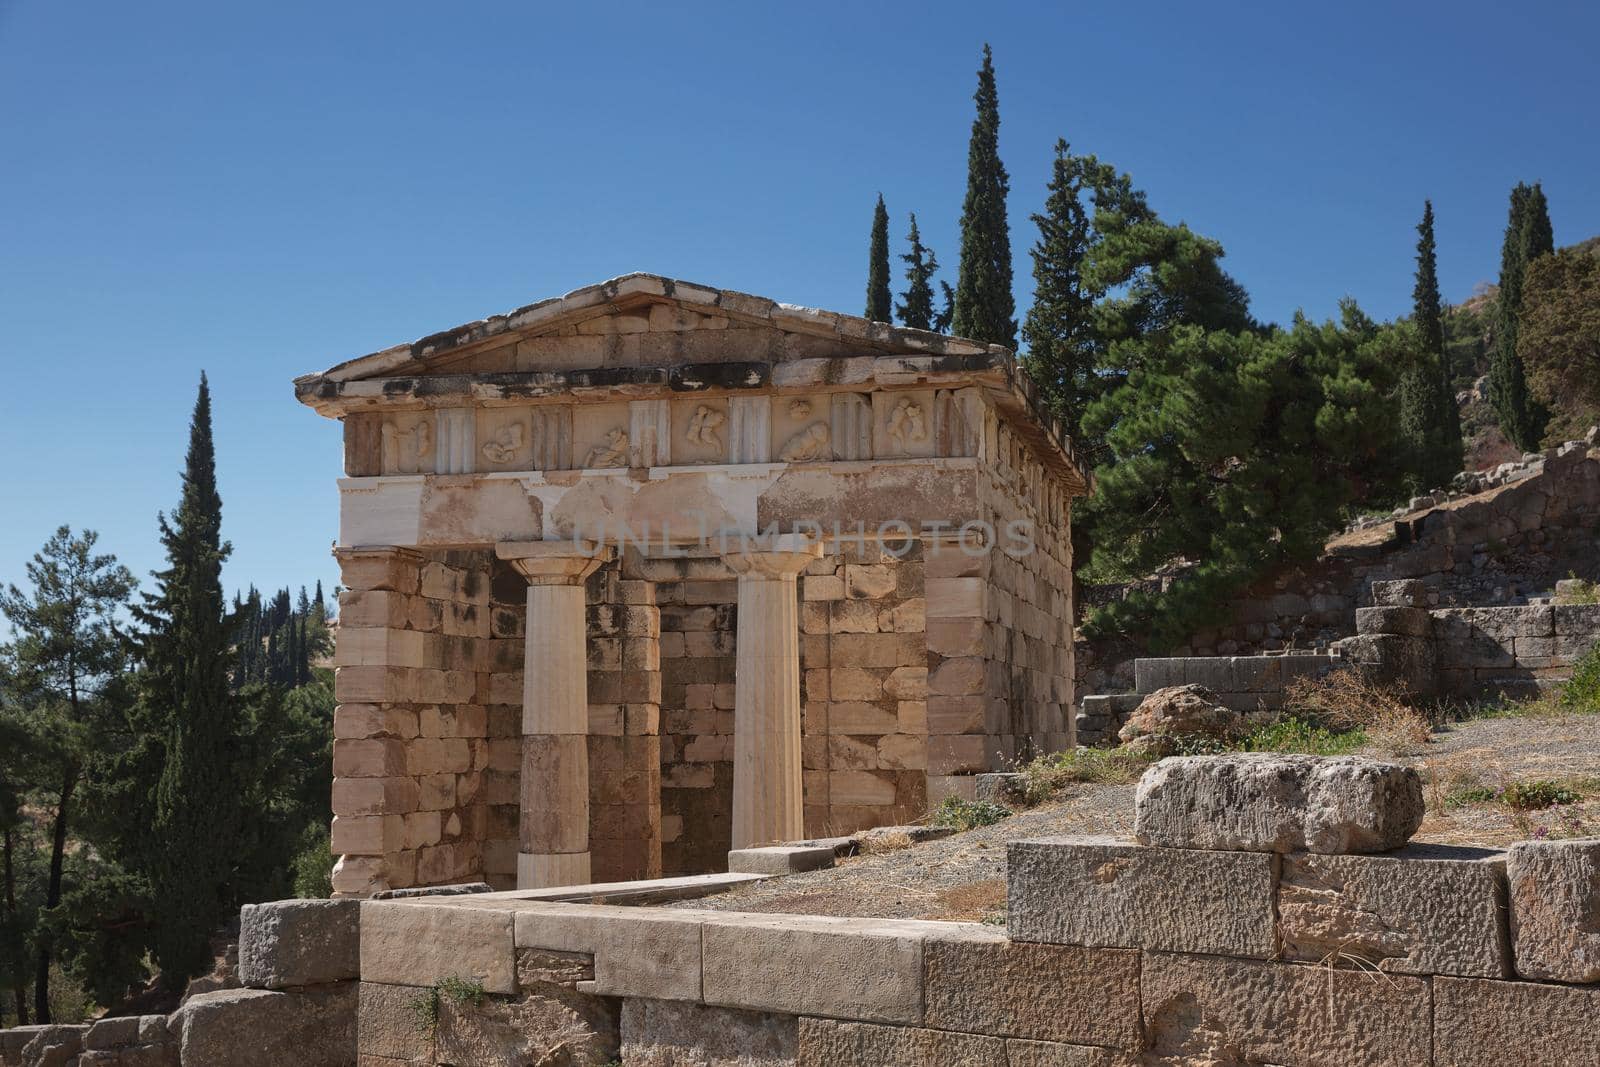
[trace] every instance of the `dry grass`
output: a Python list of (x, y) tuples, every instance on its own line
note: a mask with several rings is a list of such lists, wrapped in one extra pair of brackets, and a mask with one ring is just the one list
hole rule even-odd
[(947, 921), (982, 921), (1005, 909), (1006, 903), (1006, 881), (1002, 878), (993, 878), (950, 887), (938, 893), (936, 899), (939, 912), (937, 918)]
[(1337, 670), (1321, 678), (1303, 678), (1292, 681), (1286, 691), (1287, 709), (1292, 713), (1307, 717), (1338, 730), (1362, 730), (1371, 745), (1393, 756), (1418, 755), (1432, 738), (1433, 724), (1427, 716), (1386, 689), (1368, 682), (1355, 670)]

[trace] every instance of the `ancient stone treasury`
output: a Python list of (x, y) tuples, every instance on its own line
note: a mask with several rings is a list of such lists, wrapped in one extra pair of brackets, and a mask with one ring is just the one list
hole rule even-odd
[(336, 892), (345, 896), (467, 880), (509, 889), (723, 871), (728, 850), (911, 821), (948, 795), (972, 796), (975, 774), (1072, 743), (1070, 500), (1088, 490), (1088, 474), (1005, 350), (647, 275), (632, 275), (299, 378), (298, 399), (344, 426), (345, 464), (337, 555), (342, 568), (333, 807)]

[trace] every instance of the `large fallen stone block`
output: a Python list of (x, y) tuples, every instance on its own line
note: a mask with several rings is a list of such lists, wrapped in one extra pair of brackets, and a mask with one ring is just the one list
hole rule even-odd
[(1312, 852), (1329, 854), (1379, 852), (1402, 846), (1420, 825), (1424, 812), (1422, 783), (1415, 770), (1362, 757), (1320, 757), (1289, 754), (1241, 753), (1220, 756), (1174, 757), (1159, 761), (1144, 774), (1136, 793), (1135, 836), (1143, 845), (1230, 851)]
[(925, 944), (925, 1025), (936, 1028), (980, 1032), (1025, 1039), (1072, 1044), (1090, 1044), (1136, 1051), (1139, 1047), (1139, 953), (1133, 950), (1021, 943), (983, 933), (981, 927), (971, 933), (931, 938)]
[(1147, 952), (1139, 981), (1149, 1053), (1161, 1063), (1274, 1064), (1379, 1067), (1414, 1067), (1432, 1062), (1429, 982), (1423, 979), (1320, 966)]
[(357, 984), (343, 983), (334, 986), (291, 992), (244, 989), (215, 991), (191, 997), (172, 1018), (178, 1031), (182, 1067), (279, 1067), (292, 1063), (299, 1067), (350, 1067), (357, 1061)]
[(516, 987), (511, 911), (438, 903), (390, 901), (379, 902), (367, 901), (360, 903), (360, 956), (362, 981), (401, 985), (430, 985), (444, 977), (480, 980), (489, 993), (514, 993)]
[(1277, 954), (1272, 903), (1275, 858), (1270, 854), (1150, 848), (1108, 837), (1058, 837), (1011, 842), (1007, 855), (1008, 933), (1013, 940), (1099, 947), (1135, 948), (1270, 958)]
[[(668, 1001), (631, 998), (624, 1000), (621, 1015), (622, 1061), (632, 1067), (675, 1067), (692, 1064), (698, 1067), (794, 1067), (797, 1054), (796, 1019), (792, 1016), (753, 1012)], [(837, 1061), (829, 1067), (843, 1067)]]
[(1381, 855), (1339, 855), (1295, 854), (1283, 857), (1278, 885), (1277, 910), (1284, 959), (1371, 967), (1388, 973), (1502, 978), (1509, 975), (1509, 954), (1502, 917), (1505, 909), (1505, 854), (1490, 850), (1431, 845), (1411, 845), (1397, 852)]
[(1575, 983), (1600, 982), (1600, 839), (1561, 841), (1525, 841), (1512, 845), (1507, 866), (1510, 888), (1510, 927), (1517, 973), (1525, 978)]
[(728, 869), (730, 873), (762, 874), (775, 876), (832, 867), (835, 860), (834, 848), (827, 846), (775, 845), (732, 850), (728, 854)]
[(247, 904), (240, 910), (239, 975), (241, 984), (250, 988), (279, 989), (357, 979), (360, 973), (359, 901), (351, 900), (287, 900), (261, 904)]
[(1600, 1060), (1600, 988), (1582, 988), (1521, 982), (1441, 978), (1434, 980), (1434, 1063), (1451, 1067), (1534, 1067), (1594, 1067)]

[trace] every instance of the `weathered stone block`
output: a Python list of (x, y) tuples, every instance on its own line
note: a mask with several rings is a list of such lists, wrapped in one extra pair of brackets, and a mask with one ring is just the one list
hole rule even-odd
[(0, 1045), (0, 1054), (21, 1067), (74, 1067), (84, 1046), (84, 1039), (89, 1029), (88, 1025), (57, 1024), (24, 1027), (2, 1032), (12, 1035), (4, 1045)]
[(958, 935), (930, 938), (925, 945), (925, 1022), (928, 1026), (1055, 1042), (1092, 1044), (1137, 1051), (1140, 1031), (1138, 1000), (1140, 960), (1137, 951), (1012, 942), (980, 928)]
[(1400, 580), (1396, 581), (1377, 581), (1370, 584), (1373, 605), (1379, 607), (1402, 607), (1423, 608), (1427, 607), (1427, 587), (1424, 582), (1417, 580)]
[(1589, 637), (1593, 640), (1600, 640), (1600, 604), (1585, 604), (1583, 605), (1556, 605), (1553, 609), (1554, 631), (1559, 636)]
[(1561, 841), (1524, 841), (1512, 845), (1507, 865), (1510, 887), (1510, 928), (1517, 974), (1525, 978), (1575, 983), (1600, 982), (1600, 839)]
[(1434, 640), (1395, 634), (1369, 634), (1348, 637), (1338, 643), (1339, 650), (1370, 684), (1395, 690), (1406, 696), (1424, 696), (1432, 694), (1437, 688), (1436, 670), (1439, 664), (1439, 650)]
[(601, 1065), (615, 1061), (620, 1047), (617, 1006), (612, 1000), (546, 984), (535, 991), (514, 997), (488, 996), (475, 1003), (441, 996), (432, 1062), (444, 1064), (470, 1064), (474, 1067), (523, 1067), (528, 1064)]
[(1386, 855), (1346, 856), (1295, 854), (1283, 857), (1276, 904), (1285, 959), (1337, 964), (1356, 958), (1384, 972), (1424, 975), (1437, 974), (1497, 978), (1509, 975), (1509, 957), (1502, 918), (1505, 909), (1504, 854), (1490, 850), (1431, 845), (1414, 845)]
[(1162, 760), (1145, 773), (1136, 792), (1135, 835), (1142, 845), (1233, 851), (1308, 851), (1329, 854), (1384, 851), (1402, 846), (1420, 824), (1424, 811), (1421, 779), (1413, 769), (1360, 757), (1322, 757), (1260, 753), (1241, 753), (1218, 756), (1174, 757)]
[(519, 908), (514, 919), (517, 948), (541, 948), (588, 954), (594, 957), (594, 994), (694, 1001), (701, 1000), (701, 921), (711, 913), (688, 910), (658, 910), (571, 904), (532, 909)]
[(632, 1067), (793, 1067), (798, 1052), (795, 1017), (657, 1000), (632, 998), (623, 1001), (621, 1016), (621, 1060)]
[(1438, 978), (1434, 982), (1434, 1063), (1451, 1067), (1506, 1067), (1511, 1064), (1544, 1067), (1593, 1067), (1600, 1058), (1600, 989), (1471, 979)]
[(1415, 1067), (1432, 1062), (1429, 983), (1423, 979), (1325, 967), (1216, 957), (1146, 953), (1140, 983), (1149, 1055), (1176, 1063), (1232, 1063), (1383, 1067)]
[(360, 975), (360, 904), (353, 900), (287, 900), (263, 904), (247, 904), (241, 909), (238, 964), (240, 983), (249, 988), (280, 989), (355, 979)]
[(728, 853), (728, 869), (730, 873), (743, 873), (781, 875), (833, 866), (835, 858), (833, 848), (781, 845), (734, 850)]
[(288, 1063), (310, 1067), (348, 1067), (356, 1061), (358, 995), (355, 983), (342, 984), (294, 992), (245, 989), (222, 990), (190, 997), (172, 1019), (179, 1035), (181, 1061), (184, 1067), (211, 1067), (225, 1063), (231, 1067), (280, 1067)]
[(1371, 607), (1356, 609), (1356, 627), (1358, 632), (1364, 634), (1394, 634), (1418, 637), (1429, 637), (1432, 633), (1432, 621), (1427, 609), (1418, 607)]
[(490, 993), (514, 993), (516, 988), (511, 912), (503, 910), (397, 901), (365, 901), (360, 904), (360, 957), (362, 981), (401, 985), (429, 985), (447, 976), (479, 979)]
[(922, 927), (930, 924), (812, 916), (732, 915), (714, 913), (703, 927), (704, 1001), (709, 1004), (753, 1010), (836, 1016), (883, 1022), (918, 1024), (922, 1019)]
[(1271, 958), (1276, 952), (1272, 899), (1276, 859), (1271, 854), (1148, 848), (1106, 837), (1058, 837), (1010, 843), (1007, 854), (1008, 933), (1013, 940), (1099, 947), (1137, 948)]
[(362, 982), (359, 986), (358, 1001), (358, 1030), (359, 1052), (362, 1057), (377, 1057), (396, 1062), (426, 1062), (432, 1058), (432, 1036), (418, 1027), (418, 1005), (431, 995), (431, 990), (423, 987)]
[(922, 1065), (929, 1067), (962, 1067), (966, 1065), (999, 1065), (1007, 1062), (1006, 1042), (994, 1037), (909, 1027), (875, 1025), (826, 1019), (802, 1018), (799, 1022), (797, 1067), (880, 1067), (891, 1064)]

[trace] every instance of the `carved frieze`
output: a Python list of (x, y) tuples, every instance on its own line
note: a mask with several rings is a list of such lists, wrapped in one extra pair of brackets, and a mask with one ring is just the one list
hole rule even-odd
[(436, 457), (434, 414), (430, 412), (400, 412), (386, 418), (381, 431), (382, 469), (383, 474), (406, 474), (429, 473), (433, 471)]

